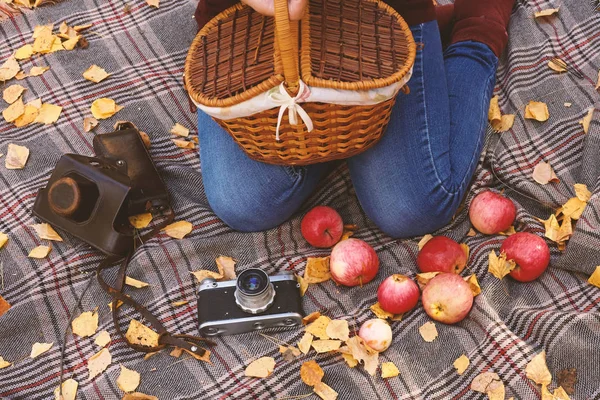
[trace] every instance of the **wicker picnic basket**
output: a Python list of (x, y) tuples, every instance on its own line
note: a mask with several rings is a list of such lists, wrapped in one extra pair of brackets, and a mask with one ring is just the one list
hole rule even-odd
[(403, 89), (411, 74), (416, 52), (415, 42), (405, 21), (389, 6), (377, 0), (310, 0), (307, 11), (301, 21), (290, 21), (287, 0), (275, 0), (275, 18), (263, 16), (241, 2), (219, 14), (205, 26), (194, 39), (186, 59), (184, 81), (191, 98), (200, 109), (212, 116), (234, 139), (251, 158), (271, 164), (290, 165), (306, 165), (350, 157), (367, 149), (378, 141), (386, 129), (398, 90)]

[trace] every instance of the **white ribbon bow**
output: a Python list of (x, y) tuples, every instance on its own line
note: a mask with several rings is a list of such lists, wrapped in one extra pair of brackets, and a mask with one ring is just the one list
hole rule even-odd
[(310, 94), (310, 90), (300, 79), (298, 94), (292, 98), (285, 88), (284, 83), (281, 84), (279, 88), (279, 92), (273, 92), (269, 94), (269, 98), (276, 104), (280, 106), (276, 131), (276, 140), (279, 141), (279, 131), (283, 116), (286, 110), (288, 110), (289, 122), (293, 125), (298, 125), (298, 113), (306, 126), (309, 133), (313, 130), (313, 123), (310, 117), (307, 113), (298, 103), (304, 101)]

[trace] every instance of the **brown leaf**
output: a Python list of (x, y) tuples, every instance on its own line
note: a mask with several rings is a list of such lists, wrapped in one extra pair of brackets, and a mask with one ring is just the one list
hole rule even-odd
[(438, 336), (438, 334), (436, 326), (433, 322), (429, 321), (430, 322), (427, 322), (419, 328), (419, 332), (423, 339), (427, 342), (433, 342)]
[(398, 376), (400, 372), (396, 366), (393, 362), (383, 362), (381, 366), (381, 377), (385, 379)]
[(121, 369), (120, 374), (116, 381), (117, 385), (122, 391), (126, 392), (133, 392), (139, 386), (140, 382), (140, 374), (136, 371), (127, 368), (121, 364)]
[(82, 73), (84, 74), (82, 74), (85, 79), (95, 83), (98, 83), (102, 81), (111, 75), (108, 73), (102, 68), (96, 65), (91, 65), (87, 70)]
[(178, 301), (171, 303), (174, 307), (177, 307), (185, 305), (189, 303), (189, 301), (185, 300), (183, 301)]
[(338, 339), (346, 342), (349, 338), (349, 328), (348, 321), (344, 320), (331, 320), (329, 324), (327, 325), (326, 330), (326, 334), (332, 339)]
[(560, 182), (560, 181), (554, 172), (550, 164), (542, 161), (537, 164), (534, 169), (532, 176), (535, 181), (541, 185), (545, 185), (551, 182), (556, 183)]
[(515, 260), (507, 260), (507, 256), (503, 251), (499, 257), (497, 256), (495, 251), (493, 249), (489, 255), (489, 260), (488, 271), (497, 278), (501, 280), (513, 270), (516, 266)]
[(88, 360), (87, 365), (89, 373), (88, 379), (91, 380), (96, 376), (100, 374), (105, 371), (108, 366), (112, 362), (112, 358), (108, 348), (104, 348), (94, 355)]
[(312, 323), (306, 327), (306, 332), (308, 332), (322, 340), (329, 339), (329, 337), (326, 332), (327, 327), (331, 321), (329, 317), (324, 316), (320, 316)]
[(0, 297), (0, 317), (6, 313), (11, 307), (11, 306), (1, 295)]
[(374, 376), (378, 367), (378, 363), (379, 353), (371, 348), (365, 343), (363, 339), (358, 336), (354, 336), (347, 341), (347, 345), (353, 357), (358, 361), (363, 361), (365, 370), (372, 376)]
[[(563, 388), (565, 392), (569, 395), (573, 395), (575, 391), (574, 387), (577, 382), (577, 371), (575, 368), (560, 370), (557, 375), (557, 385)], [(596, 271), (600, 271), (599, 267)], [(600, 277), (600, 272), (599, 273), (599, 279)]]
[(225, 280), (231, 280), (236, 279), (237, 276), (235, 270), (236, 261), (232, 258), (227, 256), (220, 256), (215, 259), (219, 271)]
[(265, 378), (271, 375), (275, 367), (275, 360), (271, 357), (263, 357), (254, 361), (246, 367), (245, 372), (245, 376), (250, 377)]
[(338, 393), (330, 387), (324, 383), (320, 382), (315, 385), (314, 390), (315, 394), (316, 394), (323, 400), (336, 400), (338, 395)]
[(168, 225), (164, 228), (162, 230), (169, 236), (176, 239), (182, 239), (193, 230), (193, 226), (190, 222), (186, 221), (178, 221)]
[(82, 313), (76, 318), (71, 323), (73, 334), (77, 335), (83, 338), (93, 336), (96, 332), (98, 328), (98, 313), (96, 312), (87, 311)]
[(310, 284), (325, 282), (331, 278), (329, 265), (330, 257), (308, 257), (306, 266), (303, 277), (306, 282)]
[(464, 354), (454, 361), (453, 365), (457, 371), (458, 375), (462, 375), (466, 369), (467, 369), (470, 364), (470, 359)]
[(530, 101), (527, 105), (525, 111), (525, 119), (531, 119), (536, 120), (542, 122), (549, 120), (549, 114), (548, 109), (546, 104), (542, 102)]
[(158, 345), (159, 335), (153, 330), (147, 327), (138, 321), (133, 318), (130, 322), (126, 335), (125, 334), (126, 338), (130, 343), (148, 347), (157, 347)]
[(324, 372), (320, 366), (314, 360), (310, 360), (303, 363), (300, 369), (300, 377), (304, 383), (310, 386), (314, 386), (321, 381), (324, 376)]
[(3, 99), (9, 104), (11, 104), (18, 100), (26, 89), (26, 88), (22, 86), (17, 84), (13, 84), (13, 85), (7, 87), (3, 92)]
[(537, 384), (544, 385), (548, 385), (551, 383), (552, 377), (550, 372), (546, 364), (546, 355), (545, 350), (533, 357), (527, 365), (525, 370), (526, 376)]
[(314, 321), (320, 317), (321, 315), (322, 314), (318, 311), (316, 311), (304, 317), (302, 320), (303, 325), (306, 325)]

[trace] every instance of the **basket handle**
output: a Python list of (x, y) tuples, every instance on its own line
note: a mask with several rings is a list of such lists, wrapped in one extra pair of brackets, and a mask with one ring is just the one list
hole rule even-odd
[(291, 91), (296, 92), (298, 88), (299, 84), (298, 37), (298, 31), (297, 26), (292, 28), (292, 24), (298, 24), (298, 21), (290, 21), (288, 6), (288, 0), (274, 0), (275, 12), (274, 11), (275, 21), (275, 35), (279, 49), (283, 66), (283, 72), (286, 84)]

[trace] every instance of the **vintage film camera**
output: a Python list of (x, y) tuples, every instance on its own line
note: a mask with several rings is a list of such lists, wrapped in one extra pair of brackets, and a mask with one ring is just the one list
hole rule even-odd
[(287, 328), (296, 327), (302, 324), (303, 313), (301, 304), (300, 287), (294, 275), (290, 273), (283, 273), (275, 275), (269, 277), (263, 270), (251, 268), (243, 271), (236, 280), (218, 282), (211, 278), (204, 279), (201, 283), (198, 292), (198, 306), (199, 328), (201, 333), (206, 336), (229, 335), (280, 327)]
[(170, 209), (168, 192), (135, 126), (128, 122), (118, 124), (115, 132), (96, 135), (92, 141), (96, 157), (89, 157), (73, 154), (63, 155), (58, 162), (46, 187), (39, 191), (33, 209), (34, 215), (54, 226), (63, 229), (106, 254), (113, 257), (124, 256), (133, 249), (135, 232), (128, 222), (128, 216), (147, 212), (156, 213)]

